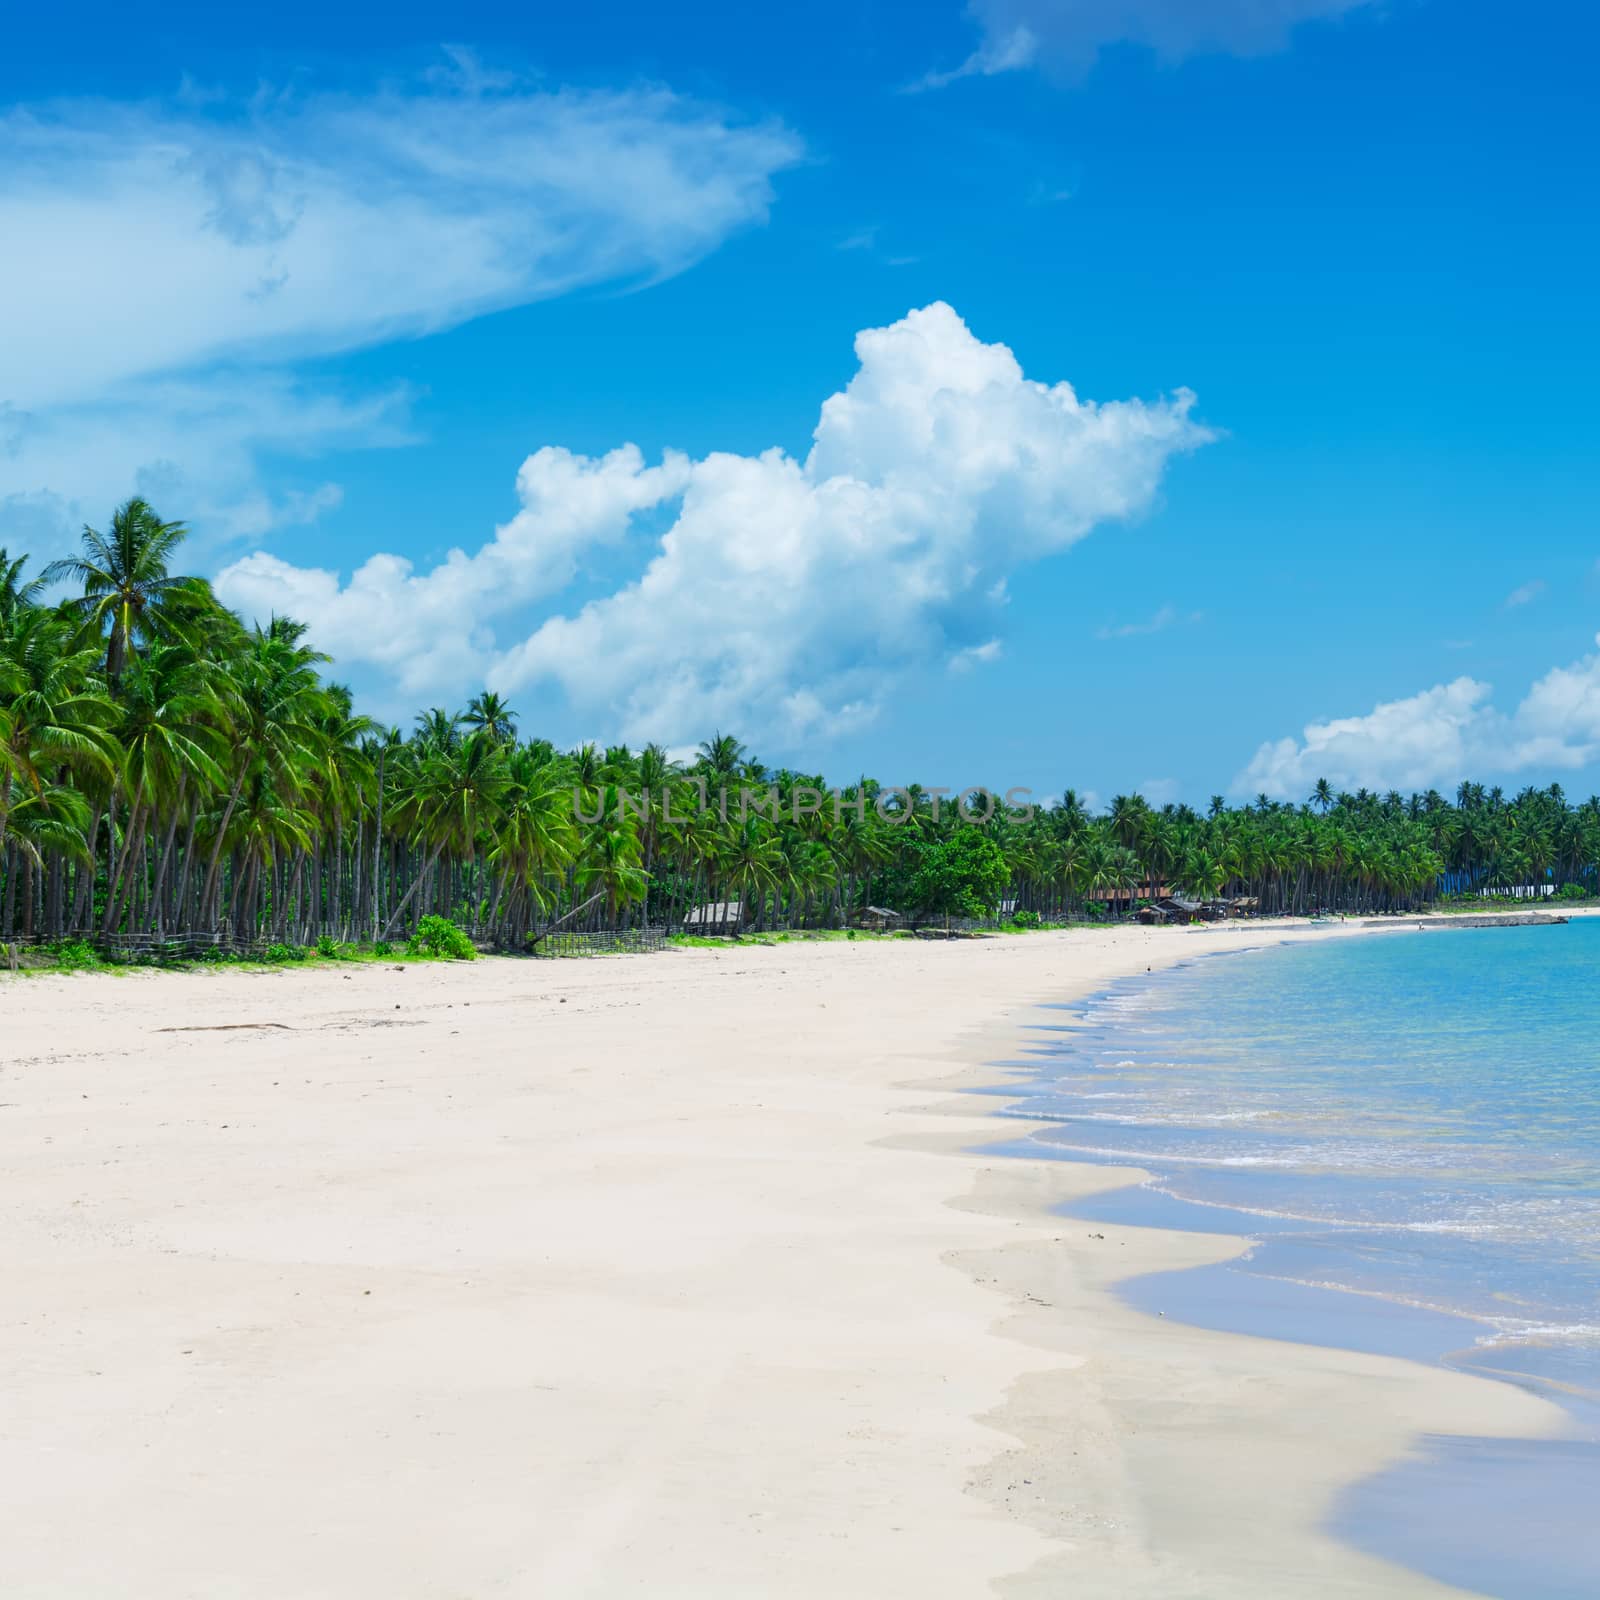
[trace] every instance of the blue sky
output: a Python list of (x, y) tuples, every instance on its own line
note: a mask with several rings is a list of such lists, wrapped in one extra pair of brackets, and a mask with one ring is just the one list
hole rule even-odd
[(691, 744), (721, 727), (775, 759), (831, 774), (1193, 797), (1263, 788), (1295, 797), (1318, 775), (1377, 786), (1484, 780), (1600, 787), (1600, 542), (1590, 389), (1597, 352), (1595, 141), (1587, 78), (1600, 30), (1587, 7), (1383, 0), (996, 0), (818, 4), (801, 6), (173, 5), (28, 14), (12, 22), (0, 133), (0, 279), (0, 542), (49, 555), (135, 490), (195, 527), (197, 561), (234, 605), (302, 614), (369, 707), (397, 719), (495, 683), (549, 737)]

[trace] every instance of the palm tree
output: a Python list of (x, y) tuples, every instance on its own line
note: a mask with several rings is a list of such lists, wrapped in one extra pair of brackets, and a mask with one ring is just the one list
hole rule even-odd
[(65, 603), (92, 636), (104, 639), (106, 676), (115, 685), (137, 645), (182, 637), (184, 625), (211, 602), (209, 587), (199, 578), (171, 575), (167, 564), (188, 531), (181, 522), (163, 522), (145, 500), (135, 497), (116, 510), (108, 535), (85, 526), (79, 555), (52, 562), (43, 575), (46, 581), (70, 579), (82, 584), (83, 594)]
[[(967, 824), (918, 785), (880, 817), (878, 782), (863, 774), (835, 806), (796, 807), (802, 790), (828, 788), (821, 777), (766, 763), (719, 731), (681, 774), (660, 746), (558, 749), (546, 738), (517, 744), (515, 717), (503, 698), (486, 690), (460, 716), (438, 707), (419, 715), (412, 737), (379, 729), (357, 710), (350, 691), (325, 679), (302, 622), (286, 616), (249, 631), (193, 580), (172, 576), (183, 528), (131, 501), (102, 536), (86, 529), (81, 555), (46, 570), (50, 579), (77, 578), (80, 592), (52, 609), (23, 557), (0, 552), (0, 930), (93, 933), (213, 929), (226, 919), (239, 939), (390, 931), (425, 907), (461, 917), (505, 942), (561, 907), (596, 924), (675, 917), (689, 901), (743, 896), (768, 920), (806, 926), (848, 920), (862, 902), (901, 905), (922, 852)], [(1232, 807), (1219, 795), (1201, 813), (1124, 794), (1096, 818), (1073, 791), (1029, 819), (998, 814), (985, 828), (1002, 853), (1018, 902), (1052, 915), (1096, 893), (1119, 910), (1168, 881), (1198, 895), (1255, 894), (1263, 910), (1402, 910), (1451, 894), (1600, 887), (1600, 799), (1573, 805), (1557, 785), (1531, 785), (1514, 796), (1467, 780), (1450, 793), (1342, 792), (1320, 779), (1305, 802)], [(779, 802), (744, 815), (735, 787), (756, 785)], [(727, 813), (687, 797), (732, 789)], [(599, 821), (577, 830), (573, 792)]]
[[(178, 822), (177, 810), (191, 782), (203, 787), (221, 785), (220, 703), (208, 669), (186, 645), (157, 643), (130, 661), (120, 686), (121, 717), (118, 729), (122, 754), (118, 775), (121, 789), (129, 798), (130, 810), (123, 843), (108, 884), (102, 931), (108, 933), (116, 926), (122, 906), (120, 894), (128, 861), (143, 839), (142, 826), (150, 812), (165, 803), (171, 807), (167, 844), (169, 853)], [(158, 877), (156, 893), (164, 886), (164, 869)]]
[(483, 732), (474, 732), (450, 749), (430, 751), (418, 773), (415, 789), (405, 804), (403, 821), (411, 834), (429, 850), (425, 866), (414, 875), (409, 888), (392, 913), (381, 937), (388, 940), (447, 847), (462, 855), (472, 848), (481, 829), (490, 828), (500, 820), (509, 779), (504, 749), (499, 742)]
[(29, 581), (23, 581), (22, 570), (27, 564), (28, 557), (9, 558), (6, 548), (0, 545), (0, 627), (6, 627), (19, 612), (36, 607), (46, 586), (46, 580), (42, 577)]
[(213, 833), (212, 851), (199, 901), (199, 917), (214, 928), (221, 915), (216, 895), (221, 859), (232, 818), (247, 780), (259, 769), (271, 769), (284, 781), (294, 783), (314, 754), (319, 738), (320, 693), (315, 668), (327, 658), (271, 628), (254, 632), (230, 673), (228, 710), (234, 745), (232, 782)]
[(577, 844), (570, 790), (553, 763), (539, 760), (535, 752), (517, 749), (508, 755), (505, 792), (501, 800), (502, 818), (490, 859), (502, 872), (490, 926), (499, 925), (501, 905), (509, 890), (511, 915), (524, 930), (531, 921), (531, 912), (546, 910), (564, 873), (573, 860)]
[(738, 772), (747, 755), (744, 745), (732, 735), (724, 735), (719, 732), (699, 746), (697, 757), (698, 762), (717, 783), (724, 784)]
[(447, 751), (455, 748), (460, 740), (459, 728), (462, 718), (440, 707), (434, 707), (417, 715), (415, 719), (415, 736), (419, 744), (433, 751)]
[(95, 649), (73, 649), (53, 612), (33, 609), (17, 611), (0, 639), (0, 692), (4, 697), (5, 762), (0, 771), (0, 848), (5, 844), (14, 785), (18, 782), (40, 795), (57, 769), (109, 773), (117, 752), (109, 727), (117, 709), (99, 690), (92, 675), (99, 655)]
[(602, 823), (584, 830), (582, 851), (577, 864), (577, 882), (583, 890), (599, 889), (604, 895), (607, 924), (616, 927), (619, 911), (642, 899), (647, 891), (648, 879), (641, 866), (639, 841), (636, 831), (622, 818), (614, 804), (604, 809)]
[(738, 890), (742, 905), (756, 904), (759, 918), (764, 924), (765, 895), (777, 886), (782, 860), (781, 852), (768, 830), (770, 825), (750, 815), (732, 828), (725, 847), (724, 864)]
[(516, 714), (499, 694), (486, 690), (474, 697), (459, 720), (471, 729), (482, 731), (501, 742), (513, 742), (516, 737)]

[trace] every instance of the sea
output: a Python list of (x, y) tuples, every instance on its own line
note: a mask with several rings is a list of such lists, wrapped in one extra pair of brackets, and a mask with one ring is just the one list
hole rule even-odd
[(1053, 1010), (1031, 1031), (1022, 1096), (1005, 1113), (1045, 1125), (1003, 1151), (1143, 1168), (1148, 1181), (1073, 1206), (1076, 1218), (1246, 1235), (1252, 1244), (1241, 1260), (1131, 1281), (1120, 1290), (1132, 1304), (1202, 1326), (1431, 1360), (1532, 1388), (1564, 1406), (1572, 1419), (1567, 1437), (1529, 1442), (1436, 1437), (1383, 1477), (1353, 1487), (1333, 1513), (1334, 1531), (1367, 1549), (1472, 1592), (1522, 1600), (1591, 1600), (1600, 1594), (1600, 1002), (1600, 918), (1559, 925), (1401, 931), (1209, 954), (1204, 932), (1172, 934), (1195, 942), (1194, 960)]

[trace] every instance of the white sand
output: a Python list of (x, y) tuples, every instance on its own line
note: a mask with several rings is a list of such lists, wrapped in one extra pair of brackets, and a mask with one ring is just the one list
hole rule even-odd
[(1106, 1290), (1117, 1277), (1231, 1254), (1226, 1239), (1062, 1223), (1046, 1205), (1115, 1180), (1103, 1169), (982, 1159), (955, 1151), (1006, 1131), (981, 1115), (997, 1104), (932, 1087), (960, 1067), (1007, 1056), (1028, 1006), (1264, 931), (1125, 930), (956, 943), (833, 943), (566, 962), (246, 973), (0, 979), (0, 1128), (5, 1152), (0, 1339), (0, 1595), (167, 1600), (485, 1600), (488, 1596), (1127, 1597), (1437, 1596), (1453, 1592), (1347, 1550), (1314, 1530), (1333, 1492), (1427, 1431), (1530, 1432), (1558, 1426), (1559, 1413), (1511, 1387), (1391, 1360), (1195, 1331), (1127, 1311)]

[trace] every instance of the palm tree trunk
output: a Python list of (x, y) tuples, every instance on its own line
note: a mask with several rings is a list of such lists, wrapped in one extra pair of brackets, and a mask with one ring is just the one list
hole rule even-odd
[(143, 784), (142, 778), (135, 792), (122, 847), (108, 884), (102, 934), (110, 934), (121, 910), (127, 870), (143, 820)]
[(201, 916), (205, 916), (217, 879), (225, 835), (245, 780), (245, 769), (242, 765), (231, 788), (227, 802), (219, 824), (201, 896)]
[(168, 829), (152, 886), (150, 898), (151, 920), (153, 930), (158, 934), (164, 930), (166, 919), (163, 897), (187, 785), (187, 772), (181, 776)]
[(443, 849), (443, 841), (436, 845), (423, 870), (415, 876), (405, 895), (395, 909), (379, 937), (382, 941), (390, 938), (403, 915), (425, 880), (438, 861)]

